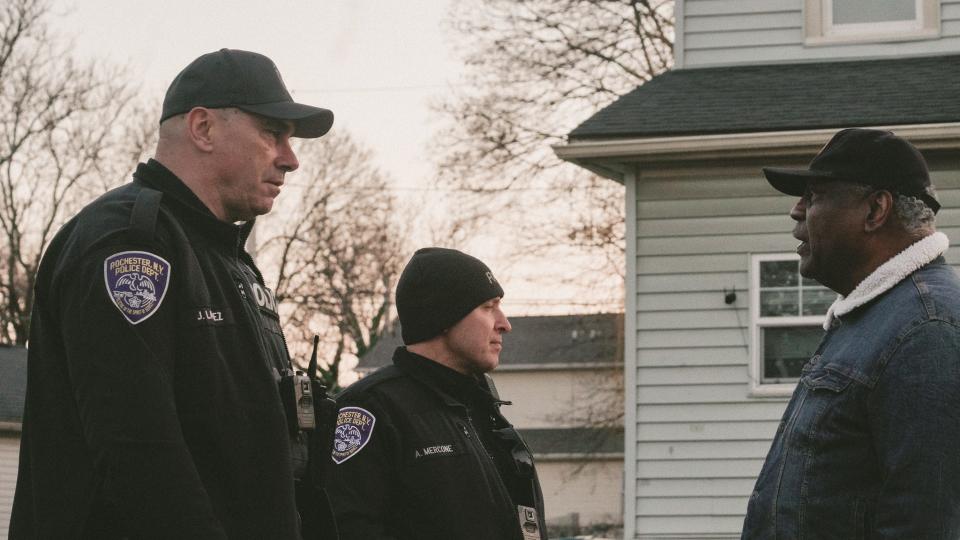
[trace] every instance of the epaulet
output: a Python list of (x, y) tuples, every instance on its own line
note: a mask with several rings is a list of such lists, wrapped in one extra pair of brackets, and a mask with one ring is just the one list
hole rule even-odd
[(163, 193), (157, 190), (143, 186), (138, 194), (131, 213), (130, 222), (130, 229), (132, 233), (142, 240), (148, 242), (153, 240), (155, 232), (157, 219), (163, 194)]
[(394, 365), (388, 365), (355, 382), (342, 391), (336, 398), (338, 401), (344, 398), (350, 397), (387, 381), (402, 377), (404, 375), (402, 371)]

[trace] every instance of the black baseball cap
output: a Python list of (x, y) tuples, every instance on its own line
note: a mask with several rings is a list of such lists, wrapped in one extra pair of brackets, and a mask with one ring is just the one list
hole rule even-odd
[(333, 122), (333, 113), (329, 110), (294, 102), (272, 60), (258, 53), (224, 48), (218, 51), (200, 56), (180, 72), (167, 90), (162, 107), (161, 123), (170, 117), (188, 112), (195, 107), (218, 108), (232, 107), (268, 118), (289, 121), (294, 124), (294, 136), (306, 138), (320, 137), (329, 130)]
[(919, 198), (936, 213), (941, 206), (932, 189), (926, 162), (921, 154), (912, 144), (888, 131), (858, 128), (840, 130), (820, 151), (811, 162), (807, 170), (772, 168), (762, 168), (767, 180), (777, 190), (788, 195), (803, 196), (807, 181), (812, 179), (845, 181), (869, 185), (895, 193)]

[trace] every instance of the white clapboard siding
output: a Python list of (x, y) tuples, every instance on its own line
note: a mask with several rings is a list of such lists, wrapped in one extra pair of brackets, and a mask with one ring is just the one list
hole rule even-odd
[[(730, 169), (696, 173), (640, 172), (636, 187), (635, 321), (635, 348), (626, 368), (635, 371), (635, 439), (626, 443), (636, 488), (632, 519), (638, 538), (738, 538), (748, 498), (782, 414), (787, 398), (759, 398), (749, 396), (749, 271), (751, 253), (791, 253), (797, 242), (791, 235), (793, 223), (787, 215), (795, 200), (772, 191), (759, 172)], [(931, 161), (931, 174), (944, 207), (938, 217), (938, 228), (947, 233), (954, 245), (960, 244), (960, 171), (949, 161)], [(688, 2), (719, 12), (731, 2), (712, 0)], [(741, 1), (745, 6), (785, 5), (779, 0), (760, 2)], [(960, 248), (955, 248), (946, 254), (950, 263), (960, 264)], [(728, 306), (723, 297), (730, 288), (737, 292), (736, 300)]]
[(677, 51), (681, 54), (676, 65), (687, 68), (755, 63), (771, 63), (826, 60), (842, 58), (855, 59), (911, 55), (952, 53), (960, 51), (960, 0), (941, 0), (941, 19), (940, 36), (935, 39), (898, 42), (804, 46), (804, 0), (683, 0)]
[(17, 475), (19, 455), (19, 448), (20, 434), (16, 432), (10, 432), (0, 431), (0, 540), (7, 540), (9, 521)]

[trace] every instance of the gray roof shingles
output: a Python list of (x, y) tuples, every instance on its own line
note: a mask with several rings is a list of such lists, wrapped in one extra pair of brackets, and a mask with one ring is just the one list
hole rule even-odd
[(26, 388), (27, 364), (27, 350), (23, 347), (0, 346), (0, 422), (20, 423), (22, 421)]
[[(589, 314), (580, 315), (509, 317), (513, 330), (504, 336), (504, 347), (500, 357), (501, 366), (522, 365), (577, 364), (617, 363), (623, 361), (622, 344), (623, 314)], [(360, 359), (357, 367), (362, 370), (371, 370), (391, 363), (394, 350), (402, 344), (399, 328), (386, 333), (369, 352)]]
[(937, 56), (890, 59), (723, 67), (673, 70), (660, 75), (623, 96), (582, 123), (569, 134), (570, 141), (577, 140), (677, 136), (728, 133), (822, 129), (840, 127), (960, 122), (960, 55)]
[(624, 448), (624, 434), (622, 428), (582, 428), (523, 428), (519, 429), (523, 438), (535, 456), (540, 456), (553, 454), (574, 455), (623, 454)]

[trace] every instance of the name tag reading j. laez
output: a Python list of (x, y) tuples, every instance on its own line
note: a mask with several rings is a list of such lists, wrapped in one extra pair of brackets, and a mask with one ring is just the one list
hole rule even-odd
[(524, 540), (541, 540), (538, 517), (536, 509), (518, 504), (519, 519), (520, 527)]

